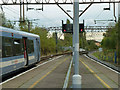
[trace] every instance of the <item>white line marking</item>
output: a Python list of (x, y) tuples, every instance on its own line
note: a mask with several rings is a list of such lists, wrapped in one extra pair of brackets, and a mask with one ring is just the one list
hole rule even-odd
[(1, 83), (0, 84), (1, 85), (8, 82), (9, 81), (10, 81), (20, 76), (25, 74), (26, 73), (31, 71), (43, 65), (48, 63), (49, 62), (53, 61), (63, 56), (62, 54), (61, 56), (59, 56), (55, 58), (54, 58), (51, 60), (45, 62), (29, 70), (15, 76), (14, 77), (7, 80)]
[(109, 67), (108, 67), (105, 65), (101, 63), (94, 60), (94, 59), (87, 57), (89, 56), (84, 55), (84, 56), (97, 63), (113, 71), (118, 74), (120, 74), (120, 73)]
[(73, 58), (72, 58), (70, 63), (69, 68), (67, 72), (67, 74), (64, 82), (63, 89), (64, 90), (66, 90), (67, 86), (68, 88), (69, 79), (71, 71), (72, 64), (73, 62)]

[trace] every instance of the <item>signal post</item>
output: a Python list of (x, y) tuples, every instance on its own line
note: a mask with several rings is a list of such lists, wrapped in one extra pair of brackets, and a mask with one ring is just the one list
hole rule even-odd
[(75, 62), (74, 67), (74, 74), (72, 78), (72, 85), (73, 89), (75, 89), (79, 88), (80, 90), (81, 86), (81, 76), (79, 74), (79, 0), (74, 0), (73, 7), (73, 12), (74, 10), (73, 14), (74, 18), (73, 16), (73, 35), (74, 39), (73, 37), (74, 43), (74, 52), (73, 61)]

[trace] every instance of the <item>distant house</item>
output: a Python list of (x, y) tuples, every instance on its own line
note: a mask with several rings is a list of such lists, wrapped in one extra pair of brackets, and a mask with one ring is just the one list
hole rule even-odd
[(99, 41), (95, 41), (95, 45), (100, 46), (101, 46), (101, 43)]
[(86, 32), (86, 40), (94, 40), (100, 42), (101, 42), (104, 37), (103, 34), (107, 32), (103, 31), (105, 32), (98, 32), (92, 31), (94, 32)]

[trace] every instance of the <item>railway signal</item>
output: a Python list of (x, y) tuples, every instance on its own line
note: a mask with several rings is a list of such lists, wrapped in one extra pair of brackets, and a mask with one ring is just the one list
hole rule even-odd
[(65, 33), (73, 33), (73, 24), (63, 24), (62, 27), (62, 32)]
[[(62, 24), (62, 32), (65, 33), (73, 33), (73, 24)], [(83, 24), (79, 24), (79, 33), (81, 33), (85, 32), (84, 28), (84, 24), (82, 23)]]

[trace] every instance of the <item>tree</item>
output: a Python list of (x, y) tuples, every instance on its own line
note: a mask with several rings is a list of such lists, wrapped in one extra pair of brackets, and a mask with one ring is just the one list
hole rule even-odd
[(14, 29), (14, 24), (11, 24), (13, 23), (9, 20), (4, 24), (1, 26), (9, 28)]
[(105, 50), (105, 48), (108, 49), (116, 49), (117, 45), (117, 43), (118, 37), (117, 39), (118, 35), (117, 36), (118, 28), (118, 24), (116, 24), (115, 27), (111, 28), (113, 29), (107, 29), (109, 30), (105, 33), (107, 34), (104, 34), (105, 37), (103, 39), (101, 43), (102, 46)]
[(56, 48), (55, 39), (53, 37), (49, 38), (47, 36), (48, 31), (44, 28), (38, 27), (34, 27), (36, 28), (32, 29), (31, 33), (32, 33), (36, 34), (40, 36), (41, 44), (41, 51), (42, 55), (45, 55), (55, 53)]
[(120, 64), (120, 21), (117, 23), (116, 24), (112, 29), (108, 29), (108, 30), (104, 36), (105, 36), (102, 41), (101, 44), (105, 54), (107, 51), (107, 55), (109, 53), (113, 53), (114, 55), (115, 50), (117, 52), (118, 64)]
[(117, 51), (116, 49), (118, 56), (118, 63), (120, 66), (120, 16), (118, 22), (117, 35), (117, 48), (116, 46)]
[(1, 12), (0, 15), (0, 25), (1, 27), (4, 23), (5, 25), (6, 20), (5, 16), (3, 12)]
[(93, 40), (88, 40), (87, 42), (87, 46), (86, 47), (88, 51), (92, 51), (93, 50), (98, 49), (97, 45), (95, 45), (95, 41)]
[(70, 24), (70, 20), (68, 18), (66, 21), (66, 24)]
[(27, 32), (28, 32), (28, 25), (27, 21), (23, 21), (25, 22), (20, 22), (19, 24), (20, 30)]
[(2, 13), (4, 12), (0, 13), (0, 26), (7, 27), (8, 28), (12, 28), (13, 29), (14, 28), (14, 24), (9, 20), (7, 20), (4, 13)]

